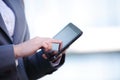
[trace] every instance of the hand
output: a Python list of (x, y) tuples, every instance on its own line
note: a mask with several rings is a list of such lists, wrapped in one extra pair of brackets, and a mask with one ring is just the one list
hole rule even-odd
[[(47, 59), (53, 63), (54, 63), (59, 60), (62, 56), (64, 53), (65, 55), (66, 50), (65, 50), (61, 53), (60, 54), (55, 51), (49, 52), (47, 52), (42, 55), (44, 59)], [(58, 56), (58, 54), (59, 54), (59, 55)]]
[(62, 41), (50, 38), (46, 38), (36, 37), (32, 39), (27, 41), (13, 46), (14, 50), (15, 58), (23, 57), (28, 56), (29, 56), (36, 53), (36, 51), (42, 48), (44, 48), (45, 51), (50, 51), (52, 48), (52, 43), (56, 43), (62, 45)]

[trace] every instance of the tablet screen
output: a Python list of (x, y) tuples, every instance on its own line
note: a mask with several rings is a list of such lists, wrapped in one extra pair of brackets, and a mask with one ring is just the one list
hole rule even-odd
[[(82, 31), (77, 27), (71, 23), (69, 23), (66, 27), (62, 29), (59, 33), (54, 36), (53, 38), (56, 39), (62, 40), (63, 43), (62, 48), (62, 52), (64, 50), (72, 44), (82, 33)], [(52, 49), (58, 51), (59, 45), (60, 44), (53, 44), (52, 47)]]

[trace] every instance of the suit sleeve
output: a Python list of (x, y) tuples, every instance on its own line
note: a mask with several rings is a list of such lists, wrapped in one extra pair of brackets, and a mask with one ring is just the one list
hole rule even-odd
[[(11, 79), (15, 79), (16, 71), (17, 73), (16, 67), (14, 54), (13, 50), (13, 46), (11, 45), (3, 45), (5, 46), (0, 46), (0, 76), (6, 78), (4, 77), (8, 78), (7, 77)], [(14, 78), (10, 78), (12, 77), (13, 74), (14, 76)]]
[(65, 55), (62, 56), (64, 57), (62, 57), (60, 62), (58, 66), (54, 67), (50, 64), (50, 62), (42, 57), (42, 53), (43, 54), (41, 50), (40, 52), (36, 53), (36, 54), (26, 58), (24, 58), (24, 62), (26, 70), (26, 72), (30, 80), (35, 80), (44, 76), (48, 74), (50, 74), (57, 70), (59, 67), (63, 65), (65, 57)]

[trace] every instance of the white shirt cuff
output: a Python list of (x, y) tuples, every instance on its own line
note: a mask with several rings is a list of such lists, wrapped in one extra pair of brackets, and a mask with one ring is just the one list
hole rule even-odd
[(18, 59), (15, 60), (16, 66), (17, 68), (18, 65)]

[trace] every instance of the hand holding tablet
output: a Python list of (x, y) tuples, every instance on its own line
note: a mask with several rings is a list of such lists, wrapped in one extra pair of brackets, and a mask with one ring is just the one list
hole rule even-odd
[[(60, 44), (53, 44), (52, 47), (52, 51), (57, 51), (58, 54), (53, 57), (57, 57), (59, 55), (65, 50), (75, 41), (83, 34), (82, 30), (81, 30), (76, 26), (72, 23), (67, 24), (62, 30), (59, 31), (61, 32), (59, 32), (52, 38), (57, 39), (62, 41), (62, 47), (60, 50), (59, 45)], [(50, 55), (48, 55), (52, 52), (48, 52), (47, 54), (46, 52), (46, 55), (49, 59)]]

